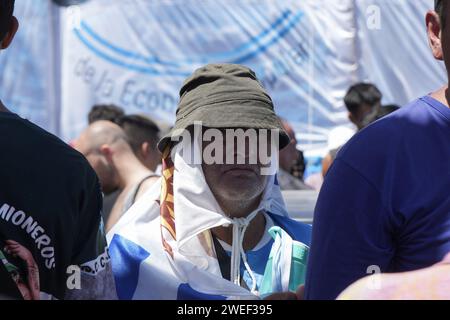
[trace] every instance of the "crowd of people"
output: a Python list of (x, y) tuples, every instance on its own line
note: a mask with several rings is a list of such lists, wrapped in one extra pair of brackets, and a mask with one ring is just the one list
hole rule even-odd
[[(306, 162), (291, 124), (277, 115), (272, 99), (252, 70), (242, 65), (218, 63), (199, 67), (182, 85), (174, 127), (163, 131), (156, 122), (144, 115), (130, 115), (116, 105), (95, 105), (88, 116), (88, 125), (79, 136), (68, 144), (10, 111), (0, 101), (0, 259), (0, 299), (134, 299), (169, 300), (216, 299), (450, 299), (450, 146), (450, 102), (448, 84), (406, 106), (382, 105), (382, 92), (372, 83), (358, 83), (349, 88), (344, 100), (351, 121), (358, 131), (349, 142), (330, 151), (323, 161), (323, 179), (312, 226), (290, 219), (281, 190), (310, 190), (316, 187), (304, 180)], [(435, 0), (435, 10), (426, 13), (426, 25), (432, 53), (437, 60), (443, 60), (450, 71), (450, 30), (445, 22), (450, 10), (446, 0)], [(0, 50), (7, 49), (19, 27), (14, 11), (14, 0), (0, 0)]]

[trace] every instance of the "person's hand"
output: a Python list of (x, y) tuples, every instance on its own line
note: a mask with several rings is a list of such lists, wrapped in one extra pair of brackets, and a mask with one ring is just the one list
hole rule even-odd
[(305, 289), (305, 285), (300, 285), (302, 286), (299, 286), (296, 292), (296, 293), (298, 300), (304, 300)]
[(30, 251), (15, 241), (11, 240), (6, 240), (5, 251), (15, 257), (18, 257), (27, 262), (31, 260), (34, 260)]
[(299, 286), (296, 292), (296, 293), (291, 292), (287, 292), (275, 293), (265, 298), (265, 300), (303, 300), (304, 298), (304, 285), (300, 285), (302, 286)]

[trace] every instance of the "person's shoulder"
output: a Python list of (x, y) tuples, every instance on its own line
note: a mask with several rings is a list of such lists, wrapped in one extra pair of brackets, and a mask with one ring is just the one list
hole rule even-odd
[(34, 161), (34, 165), (36, 169), (43, 170), (49, 169), (53, 172), (52, 176), (67, 177), (72, 181), (87, 180), (89, 184), (95, 184), (97, 179), (96, 174), (83, 155), (63, 141), (55, 135), (47, 131), (35, 124), (18, 116), (12, 117), (15, 122), (11, 125), (12, 134), (15, 138), (14, 143), (21, 148), (22, 156), (24, 156), (30, 161)]
[(414, 137), (414, 131), (423, 119), (427, 111), (425, 98), (419, 98), (398, 110), (383, 118), (376, 121), (356, 134), (352, 139), (340, 149), (336, 158), (350, 164), (354, 161), (359, 161), (362, 156), (366, 162), (370, 162), (374, 161), (378, 163), (382, 159), (386, 160), (392, 158), (386, 156), (395, 154), (398, 147)]
[(138, 194), (137, 195), (137, 199), (144, 194), (154, 186), (161, 178), (161, 176), (154, 174), (155, 175), (151, 175), (144, 180), (143, 181), (140, 189)]
[[(386, 176), (409, 176), (411, 168), (421, 166), (416, 157), (410, 156), (430, 147), (435, 132), (431, 123), (436, 118), (431, 107), (426, 102), (427, 97), (422, 97), (370, 125), (359, 132), (345, 145), (339, 151), (330, 171), (336, 174), (346, 174), (353, 171), (355, 179), (364, 180), (381, 193), (387, 192), (393, 181)], [(348, 179), (341, 187), (350, 187)], [(346, 179), (350, 178), (347, 174)]]
[(109, 243), (115, 234), (128, 234), (132, 235), (136, 234), (137, 230), (151, 228), (160, 225), (160, 198), (162, 179), (160, 178), (122, 215), (116, 224), (107, 231), (107, 238)]
[(277, 179), (281, 189), (284, 190), (312, 190), (312, 188), (308, 186), (304, 183), (298, 178), (294, 176), (290, 173), (281, 168), (280, 168), (277, 173)]
[(13, 122), (8, 128), (10, 135), (15, 136), (15, 143), (29, 145), (33, 149), (39, 148), (43, 148), (42, 151), (43, 152), (48, 150), (53, 151), (55, 148), (64, 151), (69, 151), (71, 148), (60, 139), (53, 134), (49, 132), (37, 125), (17, 115), (11, 115), (10, 120)]
[(306, 245), (310, 245), (312, 233), (312, 226), (295, 220), (289, 217), (272, 214), (270, 216), (276, 225), (277, 225), (287, 232), (293, 239), (305, 243)]

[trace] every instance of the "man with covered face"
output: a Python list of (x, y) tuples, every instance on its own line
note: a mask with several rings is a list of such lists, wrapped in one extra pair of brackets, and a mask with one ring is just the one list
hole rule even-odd
[(163, 155), (163, 177), (160, 183), (130, 210), (108, 234), (118, 295), (122, 299), (215, 299), (273, 297), (274, 293), (286, 292), (284, 298), (296, 298), (295, 290), (303, 284), (309, 247), (310, 227), (291, 220), (288, 216), (276, 178), (278, 150), (290, 142), (275, 113), (272, 101), (251, 70), (243, 66), (227, 64), (212, 64), (199, 69), (183, 84), (175, 125), (171, 132), (159, 142), (159, 148)]

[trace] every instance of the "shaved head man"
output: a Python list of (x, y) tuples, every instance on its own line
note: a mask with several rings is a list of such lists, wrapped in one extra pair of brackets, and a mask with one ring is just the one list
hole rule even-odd
[(144, 192), (154, 184), (158, 177), (154, 174), (141, 163), (135, 155), (127, 139), (125, 132), (117, 125), (109, 121), (97, 121), (89, 126), (74, 143), (74, 147), (85, 156), (98, 175), (102, 188), (103, 192), (107, 195), (117, 190), (121, 191), (114, 205), (105, 227), (108, 231)]
[(125, 134), (120, 127), (108, 121), (99, 121), (89, 127), (82, 133), (80, 137), (75, 143), (75, 148), (85, 156), (95, 170), (101, 182), (103, 191), (105, 194), (109, 194), (119, 188), (120, 183), (118, 174), (112, 164), (112, 158), (113, 150), (119, 151), (118, 149), (126, 150), (128, 145)]

